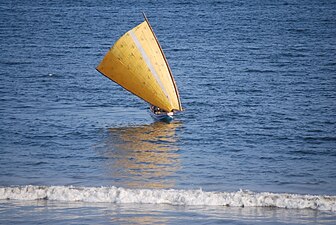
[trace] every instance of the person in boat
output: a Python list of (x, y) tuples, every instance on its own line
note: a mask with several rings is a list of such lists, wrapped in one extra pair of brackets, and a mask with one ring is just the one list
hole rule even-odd
[(160, 108), (156, 106), (153, 106), (152, 104), (151, 109), (155, 114), (159, 114), (167, 112), (165, 111)]
[(166, 122), (168, 121), (169, 122), (173, 120), (173, 114), (175, 113), (171, 112), (168, 112), (156, 106), (151, 105), (150, 107), (151, 115), (155, 120), (166, 121)]

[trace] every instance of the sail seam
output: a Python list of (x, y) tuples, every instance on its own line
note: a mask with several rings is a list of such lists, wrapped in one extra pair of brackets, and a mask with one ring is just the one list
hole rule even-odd
[(156, 71), (153, 66), (150, 60), (142, 46), (140, 42), (136, 36), (133, 30), (130, 30), (129, 33), (131, 36), (133, 40), (141, 54), (143, 59), (144, 59), (146, 64), (151, 72), (154, 76), (157, 82), (163, 91), (171, 105), (172, 105), (172, 103), (166, 90), (162, 83), (161, 79), (160, 78), (156, 72)]

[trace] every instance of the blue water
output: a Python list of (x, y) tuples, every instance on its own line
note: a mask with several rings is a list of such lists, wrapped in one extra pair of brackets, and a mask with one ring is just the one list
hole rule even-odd
[[(203, 190), (209, 192), (235, 192), (241, 189), (256, 192), (284, 193), (336, 196), (336, 2), (327, 0), (287, 1), (143, 1), (14, 1), (0, 2), (0, 187), (6, 187), (31, 185), (36, 186), (73, 186), (78, 188), (112, 186), (130, 189), (152, 189)], [(333, 224), (336, 220), (336, 212), (307, 209), (289, 209), (260, 207), (180, 206), (157, 204), (139, 204), (50, 201), (45, 199), (32, 201), (16, 200), (0, 200), (0, 223), (101, 224), (115, 223), (138, 224), (214, 223), (249, 224), (309, 224)], [(99, 74), (95, 68), (113, 43), (125, 32), (143, 21), (144, 10), (162, 46), (174, 74), (185, 110), (170, 124), (154, 123), (148, 112), (148, 105)]]

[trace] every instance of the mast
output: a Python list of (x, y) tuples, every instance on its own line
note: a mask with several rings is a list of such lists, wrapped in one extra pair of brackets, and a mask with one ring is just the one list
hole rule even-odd
[(159, 42), (154, 32), (152, 27), (149, 22), (149, 21), (146, 16), (144, 12), (142, 13), (144, 17), (144, 18), (148, 25), (156, 41), (157, 45), (158, 45), (162, 55), (166, 64), (172, 81), (174, 86), (175, 92), (177, 96), (178, 99), (179, 109), (177, 110), (181, 111), (183, 110), (182, 107), (180, 99), (180, 97), (175, 80), (172, 74), (172, 72), (165, 55)]

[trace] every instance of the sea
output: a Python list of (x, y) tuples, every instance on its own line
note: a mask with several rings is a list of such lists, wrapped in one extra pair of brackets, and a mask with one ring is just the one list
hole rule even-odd
[[(0, 224), (237, 224), (336, 224), (336, 0), (211, 0), (205, 1), (155, 0), (77, 0), (3, 0), (0, 6)], [(100, 74), (95, 69), (111, 46), (126, 32), (144, 21), (143, 11), (147, 16), (166, 56), (178, 86), (184, 111), (177, 114), (174, 121), (170, 124), (153, 121), (149, 114), (149, 105)]]

